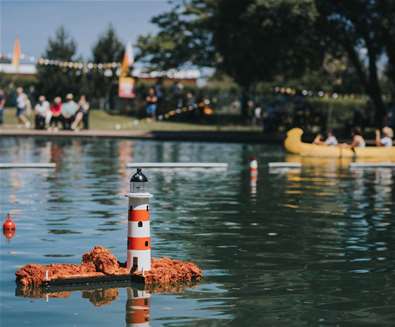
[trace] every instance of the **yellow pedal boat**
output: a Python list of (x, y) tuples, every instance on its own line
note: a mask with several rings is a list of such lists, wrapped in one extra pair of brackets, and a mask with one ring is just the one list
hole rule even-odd
[(303, 130), (299, 128), (293, 128), (287, 132), (287, 136), (284, 142), (285, 149), (290, 153), (297, 154), (302, 156), (319, 157), (346, 158), (350, 158), (354, 157), (359, 158), (373, 158), (382, 160), (395, 158), (395, 147), (380, 147), (372, 146), (353, 148), (354, 149), (338, 146), (334, 146), (318, 145), (302, 142), (301, 138), (303, 133)]

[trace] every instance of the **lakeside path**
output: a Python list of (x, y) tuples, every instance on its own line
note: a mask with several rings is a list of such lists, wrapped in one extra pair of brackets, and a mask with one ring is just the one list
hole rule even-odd
[(146, 119), (138, 120), (139, 119), (113, 114), (109, 114), (100, 110), (93, 110), (90, 114), (90, 130), (72, 131), (64, 131), (52, 132), (43, 130), (27, 129), (23, 127), (18, 127), (15, 115), (15, 108), (7, 108), (4, 113), (5, 124), (0, 127), (0, 136), (17, 137), (63, 138), (107, 138), (161, 140), (182, 141), (217, 142), (239, 143), (243, 142), (254, 143), (281, 143), (284, 138), (280, 135), (266, 135), (261, 132), (261, 128), (257, 126), (247, 126), (240, 124), (223, 123), (219, 124), (210, 123), (201, 124), (189, 122), (155, 121), (151, 121)]
[(189, 141), (208, 142), (255, 143), (282, 143), (283, 137), (281, 136), (265, 135), (260, 132), (248, 131), (190, 131), (186, 130), (178, 131), (145, 131), (137, 130), (133, 131), (101, 130), (64, 131), (52, 132), (44, 130), (27, 129), (19, 128), (0, 128), (0, 137), (29, 137), (52, 138), (106, 138), (133, 139), (173, 141)]

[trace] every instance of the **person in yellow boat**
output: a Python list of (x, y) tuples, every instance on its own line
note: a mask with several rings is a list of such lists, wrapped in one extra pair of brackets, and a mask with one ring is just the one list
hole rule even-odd
[(322, 134), (318, 134), (315, 138), (312, 144), (319, 145), (336, 146), (338, 143), (337, 139), (334, 134), (332, 130), (329, 130), (327, 134), (327, 137), (324, 141), (324, 138)]
[(366, 142), (362, 135), (361, 130), (358, 128), (354, 128), (352, 134), (352, 140), (351, 144), (343, 143), (339, 145), (340, 147), (345, 148), (351, 148), (352, 150), (355, 148), (360, 147), (364, 147), (366, 146)]
[(327, 137), (324, 143), (326, 145), (330, 146), (334, 146), (338, 145), (338, 141), (334, 134), (332, 130), (331, 129), (329, 130), (328, 131)]
[(318, 145), (323, 145), (324, 143), (324, 139), (322, 134), (317, 134), (314, 140), (313, 139), (313, 144)]
[(375, 140), (376, 146), (391, 147), (392, 147), (393, 143), (392, 139), (393, 137), (393, 130), (389, 127), (384, 127), (382, 130), (383, 137), (381, 139), (380, 130), (376, 130), (376, 138)]
[(348, 146), (352, 148), (361, 147), (365, 147), (366, 145), (365, 139), (363, 137), (360, 129), (358, 128), (354, 128), (352, 136), (352, 141), (351, 145)]

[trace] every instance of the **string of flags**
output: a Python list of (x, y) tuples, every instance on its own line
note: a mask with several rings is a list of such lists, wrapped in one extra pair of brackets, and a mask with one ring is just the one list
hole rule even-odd
[(273, 92), (277, 94), (281, 94), (290, 96), (301, 95), (305, 97), (319, 97), (336, 99), (341, 98), (348, 98), (352, 99), (358, 97), (353, 94), (341, 94), (334, 92), (327, 92), (322, 90), (316, 91), (304, 89), (298, 89), (287, 87), (283, 87), (277, 86), (273, 88)]
[(36, 57), (22, 53), (20, 42), (18, 36), (15, 41), (13, 52), (12, 54), (4, 55), (0, 53), (0, 58), (3, 59), (10, 60), (13, 67), (19, 68), (22, 59), (30, 60), (28, 65), (51, 66), (67, 69), (73, 69), (85, 72), (85, 73), (92, 70), (102, 71), (105, 76), (110, 77), (114, 75), (114, 69), (115, 71), (115, 75), (121, 78), (129, 78), (130, 75), (141, 78), (159, 78), (164, 77), (172, 79), (197, 79), (201, 77), (200, 71), (196, 69), (183, 70), (171, 69), (164, 71), (147, 71), (140, 67), (135, 67), (135, 61), (132, 44), (131, 44), (130, 40), (126, 45), (122, 62), (99, 62), (69, 61), (52, 59), (41, 57), (36, 60)]
[(211, 116), (214, 114), (214, 110), (208, 105), (210, 104), (205, 101), (196, 105), (191, 105), (184, 107), (168, 111), (167, 113), (158, 115), (157, 119), (161, 121), (162, 120), (168, 119), (179, 115), (188, 112), (197, 111), (195, 110), (200, 110), (202, 115), (207, 116)]
[(65, 68), (83, 70), (96, 70), (115, 69), (120, 67), (122, 65), (118, 62), (99, 63), (89, 62), (64, 61), (58, 60), (54, 60), (42, 58), (39, 58), (37, 62), (38, 65), (49, 66), (55, 66)]
[[(133, 77), (157, 78), (162, 77), (181, 79), (190, 78), (196, 79), (200, 77), (199, 71), (178, 71), (176, 70), (145, 72), (134, 69), (135, 60), (132, 45), (129, 41), (126, 45), (122, 62), (94, 62), (72, 61), (55, 60), (44, 58), (39, 58), (35, 64), (45, 66), (52, 66), (70, 69), (81, 70), (85, 73), (92, 70), (103, 71), (104, 76), (110, 77), (114, 75), (119, 76), (119, 96), (127, 98), (135, 98), (135, 81)], [(272, 89), (275, 94), (280, 94), (290, 96), (319, 97), (336, 99), (340, 98), (347, 99), (352, 99), (358, 96), (351, 94), (339, 94), (335, 92), (327, 92), (322, 90), (316, 91), (306, 89), (277, 86)], [(18, 36), (15, 41), (12, 57), (12, 65), (18, 67), (23, 56), (27, 56), (22, 53)], [(163, 118), (168, 118), (182, 112), (185, 108), (171, 111), (167, 113), (168, 117)], [(128, 73), (132, 70), (131, 77)], [(30, 57), (30, 61), (36, 58)]]
[(191, 107), (186, 107), (173, 110), (171, 110), (168, 112), (164, 114), (158, 115), (158, 120), (162, 120), (171, 118), (182, 113), (194, 111), (194, 110), (198, 108), (194, 107), (193, 107), (189, 106)]

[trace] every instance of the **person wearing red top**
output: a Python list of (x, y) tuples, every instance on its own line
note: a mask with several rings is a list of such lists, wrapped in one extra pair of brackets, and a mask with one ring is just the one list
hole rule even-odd
[(61, 121), (61, 114), (62, 106), (62, 102), (60, 97), (56, 97), (54, 100), (54, 103), (52, 104), (50, 109), (51, 113), (50, 128), (52, 129), (54, 125), (55, 127), (55, 131), (59, 130), (58, 129), (58, 125)]

